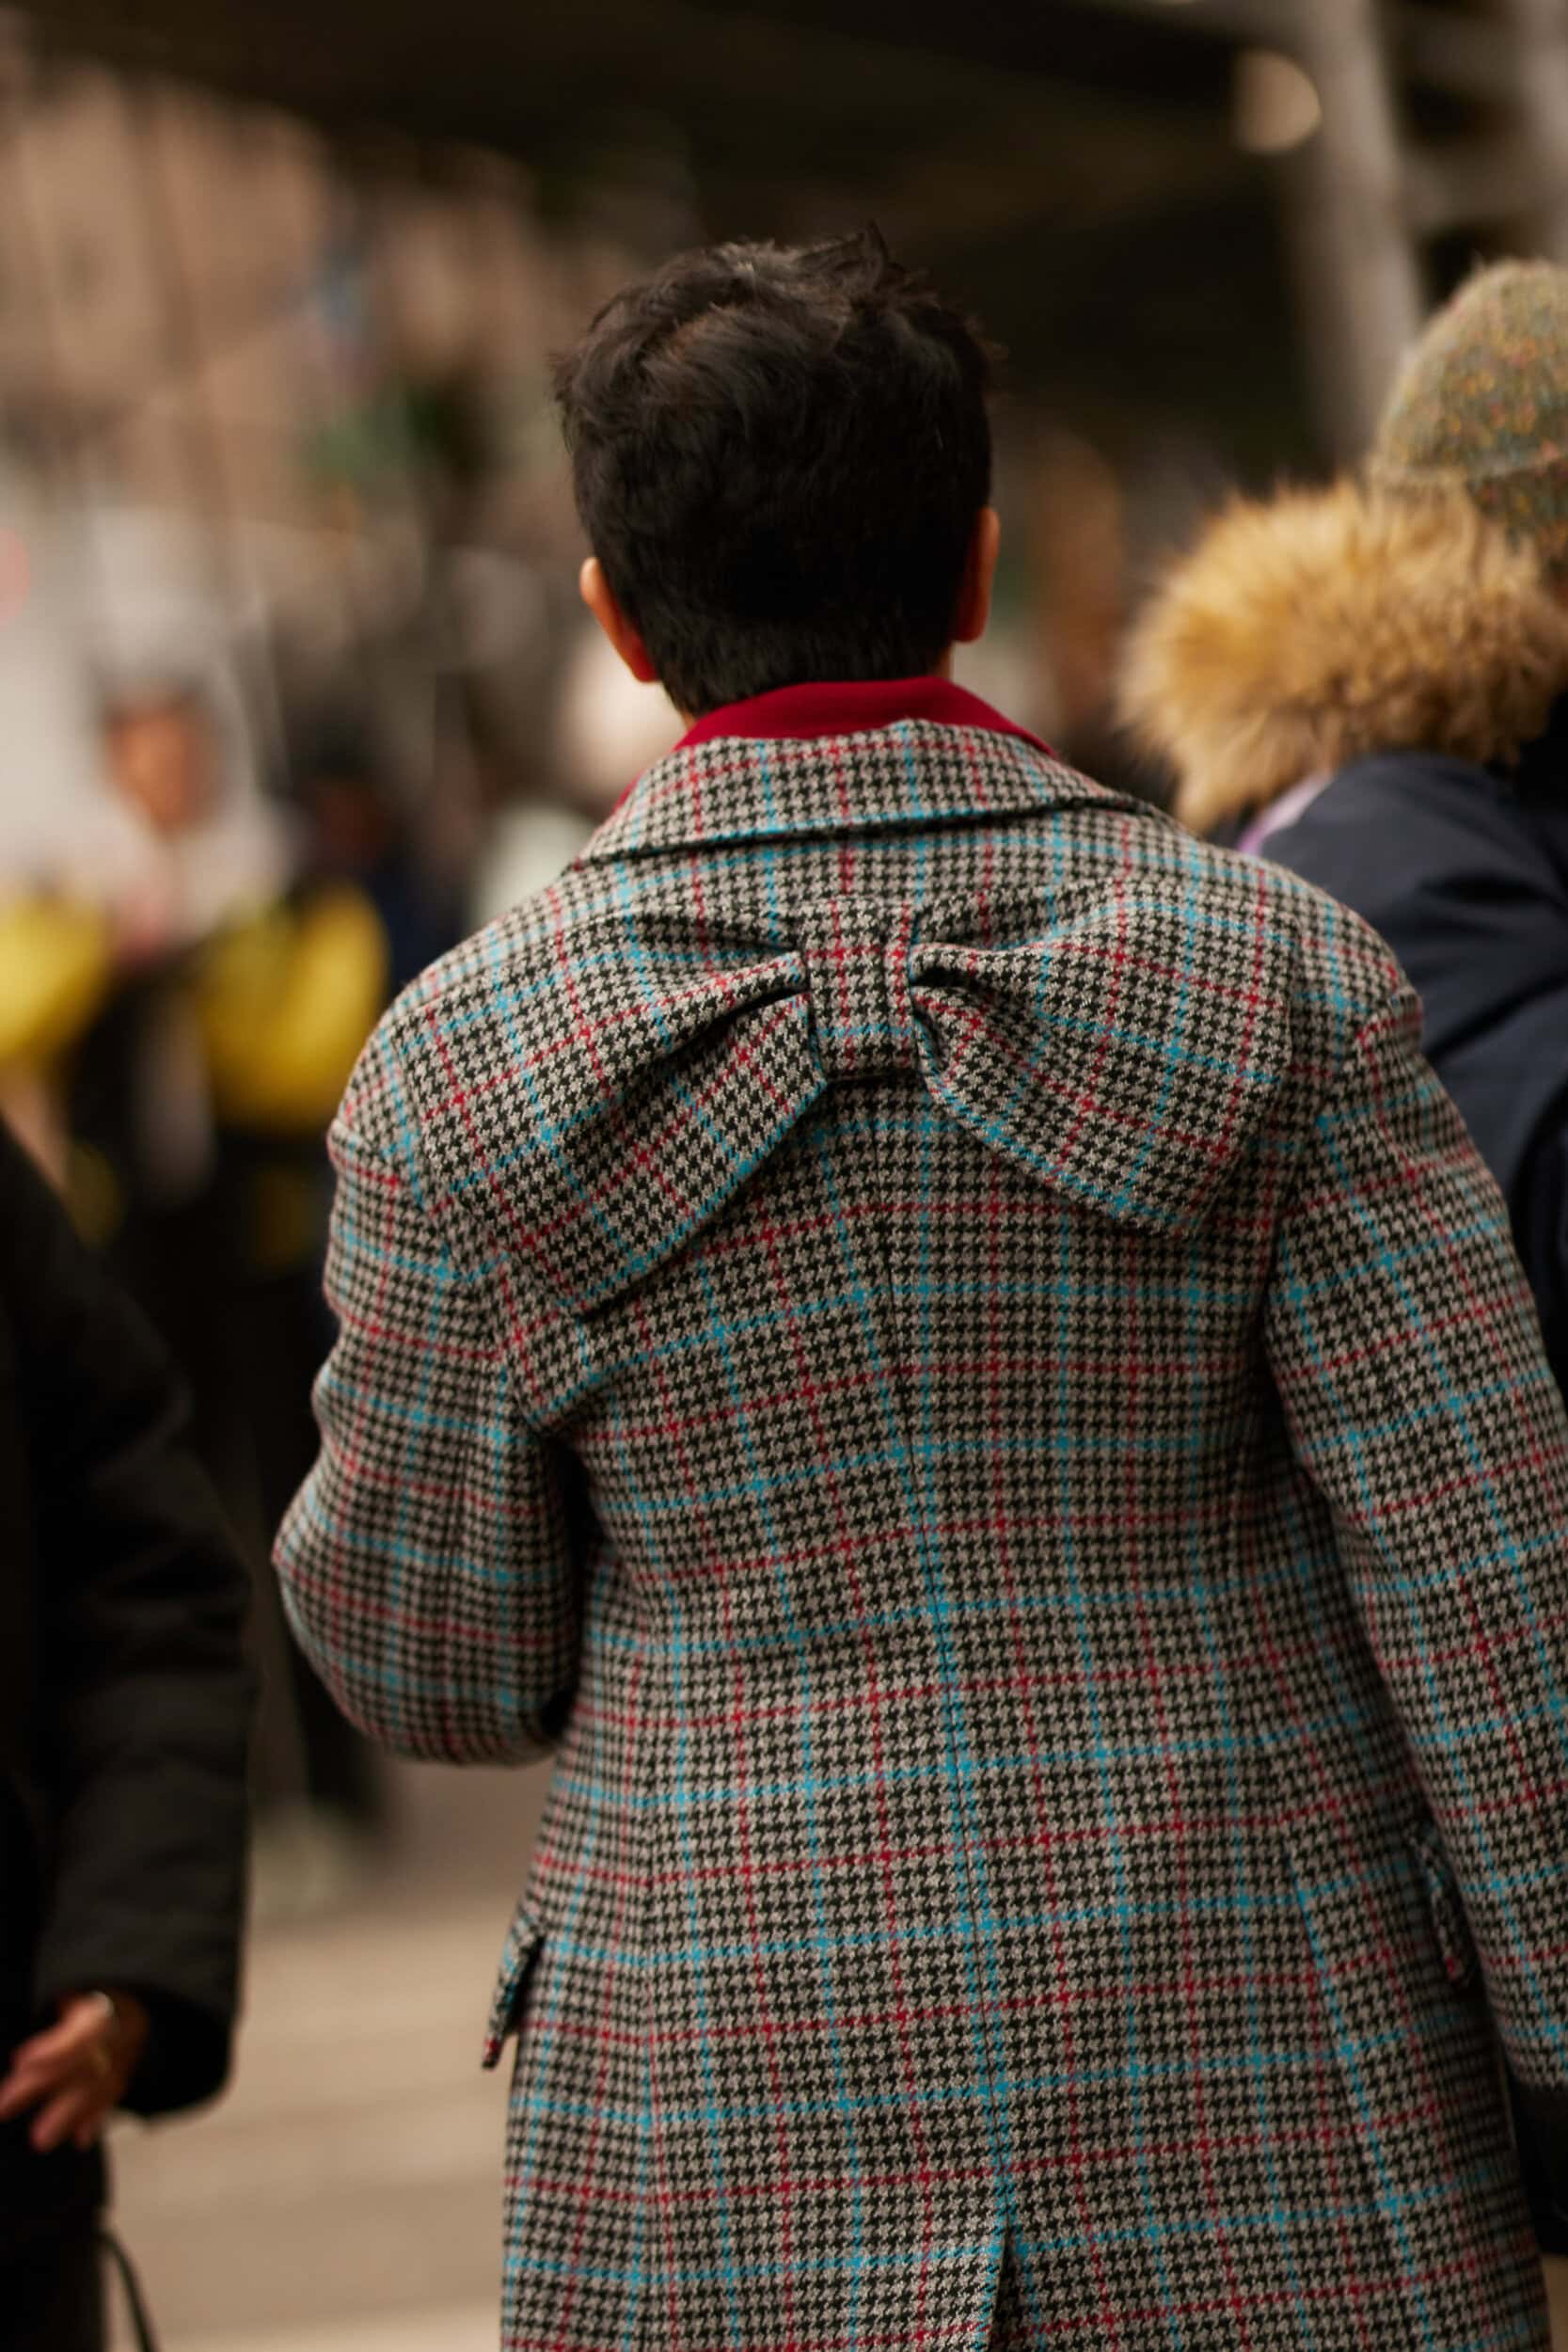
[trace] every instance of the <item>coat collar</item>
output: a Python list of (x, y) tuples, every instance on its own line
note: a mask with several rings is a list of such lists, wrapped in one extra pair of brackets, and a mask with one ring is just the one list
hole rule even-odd
[(733, 737), (769, 740), (832, 737), (883, 728), (903, 721), (927, 720), (934, 723), (975, 728), (1026, 741), (1050, 756), (1050, 748), (1040, 739), (1012, 723), (975, 694), (939, 675), (925, 675), (895, 680), (854, 680), (787, 687), (730, 705), (693, 723), (675, 750)]
[(672, 751), (643, 772), (583, 853), (592, 862), (689, 848), (826, 834), (843, 834), (1040, 812), (1068, 805), (1120, 805), (1118, 798), (1063, 766), (1046, 745), (966, 691), (937, 677), (790, 688), (729, 707), (700, 721)]

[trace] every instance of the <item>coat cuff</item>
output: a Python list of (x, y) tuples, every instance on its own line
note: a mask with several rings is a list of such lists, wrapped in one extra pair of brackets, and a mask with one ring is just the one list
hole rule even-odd
[(1551, 2256), (1568, 2256), (1568, 2090), (1532, 2088), (1521, 2084), (1510, 2067), (1507, 2076), (1515, 2141), (1528, 2204), (1540, 2250)]

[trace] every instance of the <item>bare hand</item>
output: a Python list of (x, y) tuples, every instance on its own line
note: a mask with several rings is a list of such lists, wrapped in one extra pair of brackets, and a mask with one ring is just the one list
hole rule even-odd
[(87, 2150), (97, 2140), (110, 2113), (120, 2104), (146, 2045), (150, 2021), (142, 2003), (128, 1994), (91, 1994), (68, 1997), (60, 2003), (59, 2023), (17, 2046), (0, 2088), (0, 2122), (39, 2108), (30, 2135), (33, 2147), (44, 2153), (71, 2139), (78, 2149)]

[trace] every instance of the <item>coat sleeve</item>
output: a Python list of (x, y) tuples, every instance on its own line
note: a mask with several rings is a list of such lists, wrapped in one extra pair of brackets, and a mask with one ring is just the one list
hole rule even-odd
[(32, 1499), (43, 1677), (40, 1743), (51, 1825), (51, 1865), (33, 1975), (40, 2010), (69, 1993), (115, 1986), (140, 1994), (152, 2016), (152, 2037), (126, 2104), (149, 2112), (187, 2105), (216, 2090), (227, 2072), (238, 1972), (247, 1808), (245, 1772), (253, 1681), (242, 1646), (249, 1579), (184, 1437), (184, 1400), (160, 1344), (107, 1271), (79, 1242), (62, 1207), (16, 1145), (3, 1145), (8, 1285)]
[(294, 1634), (345, 1713), (372, 1739), (403, 1754), (461, 1763), (518, 1761), (554, 1743), (569, 1708), (577, 1670), (583, 1524), (576, 1464), (540, 1425), (560, 1359), (575, 1354), (574, 1329), (505, 1255), (454, 1250), (428, 1209), (416, 1172), (339, 1120), (331, 1136), (338, 1179), (325, 1279), (340, 1335), (316, 1387), (319, 1459), (284, 1521), (276, 1555)]
[(1522, 2113), (1537, 2119), (1558, 2197), (1568, 2194), (1568, 1427), (1498, 1192), (1420, 1051), (1418, 1001), (1402, 988), (1357, 1034), (1316, 1131), (1282, 1231), (1267, 1315), (1268, 1350), (1296, 1453), (1332, 1508), (1356, 1605), (1459, 1884)]

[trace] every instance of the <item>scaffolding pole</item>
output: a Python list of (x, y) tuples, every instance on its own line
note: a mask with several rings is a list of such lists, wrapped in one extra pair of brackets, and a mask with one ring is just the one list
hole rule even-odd
[(1296, 11), (1294, 45), (1320, 95), (1323, 128), (1291, 164), (1292, 231), (1325, 435), (1335, 457), (1344, 462), (1359, 455), (1372, 435), (1402, 353), (1419, 328), (1424, 308), (1422, 276), (1404, 202), (1404, 165), (1385, 49), (1373, 0), (1304, 0)]
[(1497, 13), (1509, 28), (1516, 78), (1516, 107), (1530, 180), (1532, 199), (1520, 225), (1523, 242), (1539, 254), (1560, 262), (1568, 262), (1568, 0), (1498, 0)]

